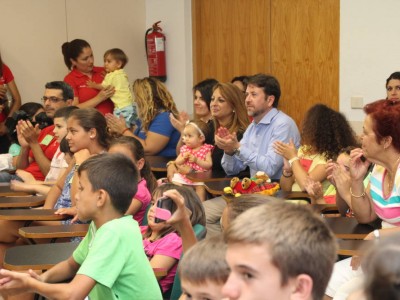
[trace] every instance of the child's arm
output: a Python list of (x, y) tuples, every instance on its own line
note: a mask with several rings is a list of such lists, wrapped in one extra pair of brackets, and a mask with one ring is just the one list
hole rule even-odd
[(101, 90), (105, 88), (102, 86), (103, 85), (90, 80), (89, 79), (86, 83), (88, 87), (99, 90)]
[(134, 198), (131, 203), (128, 209), (125, 214), (128, 215), (134, 215), (138, 212), (139, 212), (143, 205), (144, 204), (140, 201)]
[(182, 153), (181, 152), (176, 159), (175, 162), (176, 165), (183, 165), (185, 163), (186, 159)]
[[(161, 268), (167, 270), (167, 272), (175, 265), (178, 260), (172, 257), (167, 256), (163, 255), (155, 255), (151, 258), (150, 262), (150, 266), (151, 264), (152, 268)], [(158, 280), (164, 277), (165, 276), (160, 276), (162, 277), (157, 277), (157, 281)]]
[(198, 158), (193, 155), (190, 156), (189, 159), (190, 162), (194, 162), (195, 163), (204, 169), (208, 170), (212, 168), (212, 161), (211, 152), (210, 152), (206, 154), (206, 156), (205, 160), (202, 160)]

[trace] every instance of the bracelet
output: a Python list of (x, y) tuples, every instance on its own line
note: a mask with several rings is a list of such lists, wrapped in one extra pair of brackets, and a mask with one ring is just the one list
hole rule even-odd
[[(293, 176), (293, 172), (286, 173), (286, 172), (284, 169), (282, 172), (282, 176), (286, 178), (289, 178)], [(291, 175), (288, 175), (289, 174)]]
[(291, 158), (288, 162), (290, 166), (291, 168), (293, 163), (293, 162), (300, 159), (299, 158), (299, 157), (296, 156), (296, 157)]
[(123, 135), (124, 133), (130, 129), (131, 128), (125, 128), (122, 132), (121, 134)]
[(352, 189), (350, 186), (350, 193), (352, 197), (356, 198), (360, 198), (365, 196), (366, 195), (365, 191), (365, 189), (361, 195), (355, 195), (352, 193)]

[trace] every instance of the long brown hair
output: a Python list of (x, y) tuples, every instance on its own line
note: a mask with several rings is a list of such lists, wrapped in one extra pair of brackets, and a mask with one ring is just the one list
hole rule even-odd
[[(226, 126), (230, 133), (236, 132), (236, 133), (245, 131), (249, 124), (249, 117), (247, 116), (247, 112), (244, 101), (245, 103), (244, 95), (237, 86), (231, 83), (218, 83), (213, 87), (213, 92), (218, 89), (223, 97), (232, 107), (234, 111), (231, 120), (227, 126)], [(221, 126), (218, 120), (214, 118), (215, 129), (217, 129)]]

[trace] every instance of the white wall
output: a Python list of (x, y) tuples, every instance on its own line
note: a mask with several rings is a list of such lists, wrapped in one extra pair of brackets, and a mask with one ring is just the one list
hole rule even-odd
[(184, 110), (192, 114), (193, 109), (192, 94), (191, 89), (193, 85), (192, 41), (191, 4), (191, 0), (146, 0), (146, 28), (150, 28), (154, 22), (161, 21), (161, 26), (166, 37), (166, 50), (167, 72), (167, 79), (166, 84), (172, 95), (177, 105), (179, 110)]
[(350, 98), (353, 96), (362, 96), (365, 104), (378, 99), (386, 98), (385, 85), (386, 78), (395, 71), (400, 71), (400, 30), (399, 21), (400, 1), (396, 0), (341, 0), (340, 9), (340, 110), (345, 113), (348, 118), (353, 121), (356, 129), (359, 132), (364, 115), (362, 109), (351, 109)]
[(107, 49), (115, 47), (121, 48), (127, 53), (129, 60), (126, 70), (131, 80), (140, 77), (147, 76), (147, 67), (145, 59), (144, 41), (145, 19), (145, 0), (116, 0), (112, 1), (102, 0), (0, 0), (3, 28), (0, 32), (0, 49), (3, 60), (11, 67), (24, 102), (34, 101), (39, 102), (43, 92), (45, 83), (54, 80), (62, 80), (68, 71), (64, 64), (61, 52), (61, 46), (63, 42), (77, 38), (86, 39), (91, 45), (94, 52), (96, 65), (103, 65), (103, 54)]

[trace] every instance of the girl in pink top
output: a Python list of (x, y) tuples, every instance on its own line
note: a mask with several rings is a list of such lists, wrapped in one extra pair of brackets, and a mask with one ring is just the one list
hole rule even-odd
[[(150, 261), (152, 268), (163, 268), (169, 271), (165, 277), (157, 278), (164, 294), (171, 288), (176, 273), (177, 265), (182, 253), (182, 240), (175, 228), (165, 222), (155, 223), (155, 211), (158, 199), (162, 196), (165, 191), (173, 189), (177, 190), (184, 199), (185, 205), (191, 212), (190, 218), (192, 226), (198, 224), (205, 226), (205, 213), (201, 202), (194, 191), (186, 187), (173, 185), (168, 183), (157, 188), (153, 194), (153, 198), (152, 205), (147, 216), (148, 222), (148, 226), (142, 226), (143, 244), (145, 252)], [(177, 209), (174, 203), (171, 214)]]
[(151, 194), (157, 186), (157, 183), (148, 163), (145, 160), (143, 147), (139, 141), (132, 137), (126, 136), (122, 136), (113, 141), (109, 149), (109, 153), (120, 153), (129, 157), (136, 165), (140, 173), (140, 178), (138, 184), (138, 190), (135, 196), (132, 200), (132, 202), (126, 213), (127, 214), (131, 214), (136, 221), (141, 225), (144, 218), (146, 210), (151, 200)]
[(206, 194), (203, 182), (193, 182), (183, 175), (192, 172), (203, 172), (212, 169), (212, 158), (211, 156), (214, 146), (205, 143), (205, 137), (207, 135), (209, 128), (207, 124), (200, 120), (187, 122), (182, 133), (182, 140), (184, 144), (180, 149), (180, 153), (175, 162), (178, 167), (179, 173), (175, 173), (171, 181), (175, 183), (195, 186), (196, 192), (201, 200), (202, 201), (206, 201)]

